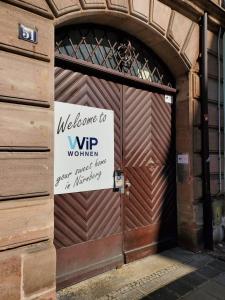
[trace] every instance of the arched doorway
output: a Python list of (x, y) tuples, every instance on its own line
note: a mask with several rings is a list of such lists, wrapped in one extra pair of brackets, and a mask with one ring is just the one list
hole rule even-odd
[(55, 101), (67, 102), (113, 110), (115, 117), (114, 135), (115, 139), (115, 168), (123, 171), (125, 175), (126, 187), (124, 194), (115, 193), (111, 190), (66, 194), (55, 197), (55, 243), (57, 250), (57, 264), (58, 272), (57, 276), (59, 287), (65, 286), (122, 264), (145, 256), (176, 244), (176, 193), (175, 170), (175, 83), (173, 78), (168, 69), (154, 53), (143, 44), (133, 37), (117, 30), (92, 24), (81, 24), (75, 26), (63, 27), (56, 32)]

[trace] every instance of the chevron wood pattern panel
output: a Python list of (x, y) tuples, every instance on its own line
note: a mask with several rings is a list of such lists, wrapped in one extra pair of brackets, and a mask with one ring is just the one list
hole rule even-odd
[(151, 223), (151, 197), (150, 199), (151, 193), (151, 174), (149, 168), (145, 167), (140, 168), (128, 167), (126, 169), (126, 176), (131, 184), (129, 199), (126, 199), (125, 204), (125, 230), (129, 230), (140, 227), (146, 226)]
[(152, 133), (151, 137), (152, 147), (151, 151), (152, 159), (155, 163), (155, 165), (152, 169), (152, 178), (151, 182), (152, 186), (151, 198), (152, 206), (152, 223), (161, 223), (171, 222), (171, 226), (176, 220), (176, 181), (175, 158), (175, 143), (174, 120), (172, 106), (171, 104), (165, 103), (164, 95), (154, 93), (152, 96), (152, 120), (151, 127)]
[[(59, 195), (55, 196), (55, 243), (57, 248), (65, 247), (91, 240), (99, 239), (121, 232), (121, 222), (120, 197), (118, 193), (114, 193), (110, 190), (88, 192)], [(113, 110), (115, 114), (115, 167), (118, 168), (121, 164), (121, 111), (120, 107), (121, 95), (121, 85), (91, 76), (84, 75), (80, 73), (69, 70), (58, 68), (55, 69), (55, 96), (57, 101), (65, 102)]]
[(146, 165), (150, 158), (151, 126), (151, 122), (150, 118), (151, 114), (151, 93), (147, 91), (142, 90), (124, 86), (123, 94), (124, 100), (124, 142), (124, 154), (125, 152), (124, 161), (125, 167), (127, 166), (138, 167)]
[(172, 158), (174, 154), (175, 144), (172, 128), (172, 115), (171, 104), (165, 103), (164, 96), (159, 94), (154, 93), (152, 96), (152, 100), (151, 104), (152, 108), (151, 117), (151, 133), (152, 131), (151, 141), (152, 145), (151, 150), (151, 154), (153, 161), (157, 164), (164, 165), (169, 163), (173, 163)]
[(126, 176), (131, 184), (129, 191), (129, 197), (126, 197), (125, 204), (125, 230), (128, 231), (158, 223), (158, 224), (167, 222), (174, 221), (176, 215), (175, 168), (174, 154), (175, 144), (173, 137), (172, 118), (172, 110), (170, 104), (165, 103), (164, 95), (154, 94), (146, 91), (124, 86), (124, 104), (125, 114), (124, 129), (124, 152), (125, 170)]
[(151, 198), (150, 200), (151, 192), (151, 179), (150, 168), (147, 166), (150, 159), (151, 129), (151, 94), (150, 92), (124, 86), (124, 118), (125, 116), (124, 125), (124, 157), (126, 177), (128, 178), (131, 184), (129, 200), (125, 201), (125, 229), (127, 230), (148, 225), (151, 221)]
[(175, 167), (171, 165), (158, 165), (153, 171), (151, 175), (151, 209), (152, 223), (168, 222), (169, 220), (174, 221), (176, 218), (176, 201), (175, 194), (176, 196), (175, 189), (176, 189), (175, 182)]

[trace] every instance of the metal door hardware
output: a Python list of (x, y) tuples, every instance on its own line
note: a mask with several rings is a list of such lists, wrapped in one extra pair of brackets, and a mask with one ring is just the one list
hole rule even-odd
[(114, 173), (114, 186), (113, 191), (115, 192), (119, 192), (124, 193), (124, 175), (122, 171), (120, 170), (115, 170)]
[(125, 188), (129, 189), (131, 187), (131, 183), (127, 180), (125, 182)]
[(127, 181), (126, 179), (125, 184), (125, 194), (128, 198), (130, 194), (129, 188), (130, 190), (131, 184), (128, 179)]

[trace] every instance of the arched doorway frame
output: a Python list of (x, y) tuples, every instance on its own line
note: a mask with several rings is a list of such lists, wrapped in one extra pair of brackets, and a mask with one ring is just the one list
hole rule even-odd
[(157, 27), (147, 24), (142, 20), (132, 16), (129, 13), (125, 14), (120, 12), (88, 9), (82, 12), (73, 12), (64, 15), (55, 20), (55, 27), (58, 28), (68, 25), (87, 23), (94, 23), (108, 26), (113, 28), (120, 29), (132, 35), (154, 51), (159, 58), (166, 64), (176, 81), (176, 87), (177, 91), (176, 100), (176, 153), (184, 153), (189, 155), (188, 176), (186, 182), (177, 182), (176, 191), (177, 189), (177, 219), (178, 243), (192, 249), (198, 248), (199, 229), (195, 222), (195, 213), (193, 204), (194, 192), (193, 159), (193, 129), (192, 125), (193, 117), (193, 90), (197, 88), (199, 79), (195, 76), (198, 71), (197, 62), (199, 51), (198, 46), (193, 53), (189, 57), (185, 51), (191, 48), (196, 41), (196, 35), (199, 41), (199, 30), (198, 25), (193, 21), (183, 42), (183, 46), (179, 47), (172, 35), (168, 33), (170, 28), (162, 34), (162, 30)]
[[(50, 6), (56, 17), (54, 21), (55, 29), (67, 25), (82, 23), (93, 23), (110, 26), (128, 32), (154, 51), (168, 67), (175, 79), (177, 92), (176, 99), (176, 153), (187, 153), (189, 156), (188, 176), (189, 180), (184, 183), (177, 182), (177, 209), (178, 243), (192, 249), (197, 249), (199, 245), (198, 241), (201, 230), (197, 225), (195, 221), (195, 212), (193, 207), (194, 191), (193, 156), (193, 128), (192, 124), (193, 120), (193, 98), (199, 95), (199, 78), (197, 74), (198, 70), (199, 44), (199, 26), (196, 22), (189, 20), (189, 25), (186, 17), (177, 12), (173, 11), (167, 6), (164, 6), (163, 17), (154, 22), (154, 15), (153, 8), (155, 1), (150, 1), (150, 16), (149, 20), (137, 13), (132, 13), (131, 10), (124, 10), (116, 7), (108, 5), (108, 10), (102, 9), (102, 6), (82, 5), (85, 10), (80, 11), (73, 7), (60, 10), (49, 1)], [(185, 33), (181, 32), (184, 37), (181, 44), (179, 40), (180, 34), (180, 27), (174, 26), (177, 21), (185, 23), (188, 29)], [(165, 25), (164, 18), (168, 21)]]

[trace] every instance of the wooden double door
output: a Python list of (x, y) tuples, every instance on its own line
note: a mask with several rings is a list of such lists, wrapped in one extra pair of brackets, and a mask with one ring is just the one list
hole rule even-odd
[(55, 68), (55, 100), (59, 101), (107, 109), (114, 111), (115, 169), (124, 171), (126, 184), (125, 193), (121, 194), (110, 189), (104, 190), (59, 195), (55, 196), (55, 244), (57, 251), (57, 282), (58, 288), (64, 287), (110, 269), (140, 258), (165, 248), (175, 245), (176, 239), (176, 198), (175, 161), (174, 157), (175, 143), (173, 104), (165, 103), (165, 92), (154, 92), (146, 88), (139, 88), (126, 84), (101, 78), (101, 76), (88, 75), (80, 71), (78, 72), (61, 66)]

